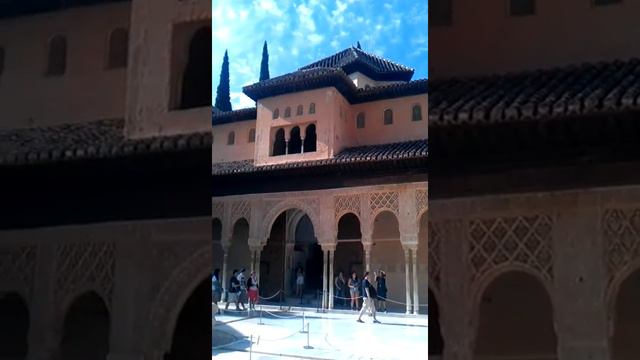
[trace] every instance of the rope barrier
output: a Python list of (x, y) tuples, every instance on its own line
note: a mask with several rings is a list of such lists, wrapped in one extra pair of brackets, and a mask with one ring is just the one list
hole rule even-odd
[(281, 288), (280, 290), (279, 290), (273, 295), (269, 297), (266, 297), (258, 296), (259, 298), (265, 300), (269, 300), (276, 297), (282, 290)]
[(297, 330), (296, 332), (293, 333), (280, 338), (270, 339), (265, 339), (264, 337), (260, 336), (259, 339), (263, 341), (272, 342), (281, 341), (294, 336), (298, 334)]
[(249, 337), (244, 337), (244, 338), (236, 340), (230, 343), (225, 344), (214, 347), (211, 349), (214, 350), (223, 349), (236, 343), (242, 342), (247, 340), (248, 338)]
[(280, 316), (270, 312), (266, 310), (262, 310), (265, 312), (277, 318), (286, 319), (291, 319), (299, 317), (298, 315), (290, 316), (292, 317), (284, 316)]
[[(390, 302), (406, 306), (407, 304), (406, 302), (402, 302), (398, 301), (388, 298), (380, 296), (376, 296), (376, 299), (379, 300), (389, 301)], [(338, 299), (346, 300), (350, 300), (353, 298), (349, 297), (341, 297), (334, 294), (334, 297)], [(328, 291), (318, 290), (318, 292), (326, 294), (330, 293)], [(418, 304), (418, 307), (426, 307), (429, 305), (427, 304)], [(362, 299), (365, 297), (363, 296), (359, 296), (354, 299)], [(409, 305), (414, 306), (413, 304), (409, 304)]]

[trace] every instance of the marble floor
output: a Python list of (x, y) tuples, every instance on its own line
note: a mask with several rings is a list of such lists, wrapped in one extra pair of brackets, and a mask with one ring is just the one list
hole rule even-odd
[[(229, 311), (216, 316), (216, 322), (213, 332), (213, 359), (350, 359), (362, 359), (389, 360), (427, 357), (427, 315), (378, 314), (379, 325), (374, 323), (372, 317), (363, 316), (364, 323), (357, 323), (357, 312), (339, 311), (328, 313), (319, 313), (314, 310), (304, 311), (281, 311), (276, 307), (263, 307), (261, 317), (260, 310), (252, 313)], [(303, 333), (303, 322), (309, 329), (309, 333)]]

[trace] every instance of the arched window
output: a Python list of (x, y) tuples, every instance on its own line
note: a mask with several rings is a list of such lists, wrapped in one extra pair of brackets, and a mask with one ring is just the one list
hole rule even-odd
[(393, 113), (391, 109), (386, 109), (384, 112), (384, 125), (388, 125), (393, 124)]
[(127, 63), (128, 51), (128, 33), (127, 29), (121, 28), (117, 28), (111, 32), (109, 39), (108, 58), (108, 62), (107, 66), (109, 69), (120, 68), (126, 67)]
[(305, 153), (310, 152), (315, 152), (316, 150), (316, 143), (317, 139), (316, 132), (316, 128), (315, 124), (312, 124), (308, 125), (305, 131), (304, 147), (304, 151)]
[(290, 117), (291, 115), (291, 109), (290, 107), (286, 107), (285, 109), (284, 116), (286, 118)]
[(303, 105), (299, 105), (298, 104), (297, 109), (296, 115), (298, 116), (303, 115)]
[(56, 76), (63, 75), (66, 71), (67, 46), (67, 42), (65, 37), (61, 35), (56, 35), (49, 41), (48, 56), (48, 61), (47, 65), (46, 74), (50, 76)]
[(2, 75), (4, 69), (5, 59), (5, 51), (3, 47), (0, 47), (0, 75)]
[(291, 130), (289, 142), (288, 147), (288, 154), (293, 154), (300, 153), (302, 150), (302, 141), (301, 139), (300, 128), (297, 126)]
[(255, 129), (250, 129), (249, 133), (249, 137), (248, 142), (250, 143), (254, 143), (255, 141), (256, 134)]
[(227, 145), (234, 145), (235, 143), (235, 132), (231, 131), (228, 135)]
[(286, 152), (286, 148), (285, 133), (284, 129), (281, 128), (277, 130), (275, 134), (275, 138), (273, 148), (273, 156), (275, 156), (284, 155)]
[(277, 107), (273, 112), (272, 118), (275, 119), (277, 119), (279, 116), (279, 110)]
[(358, 129), (366, 128), (365, 127), (365, 116), (364, 112), (359, 112), (356, 119), (356, 125)]
[(412, 109), (412, 121), (421, 121), (422, 119), (421, 105), (414, 105)]
[(210, 106), (212, 98), (212, 87), (211, 82), (212, 78), (211, 57), (211, 44), (212, 40), (211, 33), (211, 27), (206, 26), (201, 28), (195, 32), (190, 41), (188, 61), (182, 78), (181, 107), (183, 109), (207, 106)]
[(311, 103), (309, 107), (309, 114), (315, 114), (315, 103)]

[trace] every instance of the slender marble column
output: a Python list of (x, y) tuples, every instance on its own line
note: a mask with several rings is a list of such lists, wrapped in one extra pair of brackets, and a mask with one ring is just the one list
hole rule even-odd
[(251, 256), (250, 263), (250, 271), (255, 271), (255, 259), (256, 251), (252, 249), (250, 251), (250, 258)]
[(260, 267), (261, 257), (261, 253), (264, 247), (260, 247), (256, 250), (255, 269), (256, 279), (258, 282), (259, 284), (260, 280)]
[(228, 248), (223, 248), (223, 254), (224, 252), (223, 258), (223, 262), (222, 279), (220, 279), (221, 284), (224, 290), (228, 290), (226, 289), (227, 281), (227, 276), (228, 252)]
[(406, 298), (406, 314), (410, 314), (411, 312), (411, 294), (410, 267), (410, 250), (407, 248), (404, 249), (405, 261), (405, 270)]
[(329, 309), (333, 309), (334, 301), (334, 285), (333, 281), (334, 275), (334, 251), (336, 250), (329, 250), (329, 268), (330, 266), (329, 273), (328, 281), (329, 289)]
[(419, 295), (418, 282), (417, 259), (417, 247), (412, 249), (413, 280), (413, 312), (416, 316), (419, 312)]
[(323, 249), (323, 283), (322, 304), (322, 308), (325, 309), (327, 308), (327, 295), (326, 297), (327, 289), (327, 272), (328, 258), (329, 254), (328, 251)]

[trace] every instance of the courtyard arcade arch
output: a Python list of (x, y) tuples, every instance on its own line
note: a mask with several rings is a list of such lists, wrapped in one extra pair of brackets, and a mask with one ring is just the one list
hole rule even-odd
[(95, 292), (89, 291), (76, 298), (69, 307), (65, 316), (63, 326), (63, 332), (60, 347), (61, 358), (68, 360), (102, 360), (106, 359), (109, 351), (110, 316), (109, 311), (103, 299)]
[(0, 359), (26, 359), (28, 348), (28, 334), (30, 317), (27, 304), (23, 297), (15, 292), (0, 293), (0, 331)]
[(638, 335), (640, 332), (640, 311), (637, 306), (640, 302), (640, 261), (639, 263), (629, 267), (629, 270), (621, 275), (618, 282), (613, 285), (615, 290), (610, 297), (609, 303), (614, 307), (610, 310), (613, 314), (610, 345), (611, 345), (612, 360), (619, 360), (636, 359), (640, 358), (640, 344), (638, 341)]
[(553, 318), (553, 307), (546, 284), (536, 274), (524, 269), (517, 269), (505, 268), (495, 271), (485, 279), (488, 284), (476, 299), (478, 321), (476, 332), (474, 355), (474, 359), (490, 359), (499, 358), (522, 359), (557, 359), (557, 339), (555, 333)]

